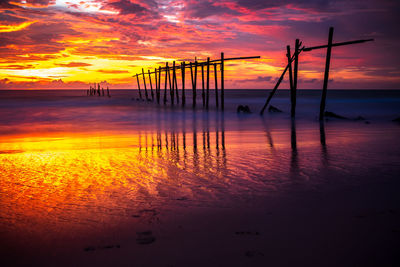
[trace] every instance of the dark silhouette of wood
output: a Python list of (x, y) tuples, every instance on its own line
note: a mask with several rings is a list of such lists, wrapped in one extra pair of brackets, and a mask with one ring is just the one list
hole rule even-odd
[(281, 82), (282, 81), (285, 74), (294, 58), (294, 55), (282, 73), (276, 84), (274, 88), (269, 95), (269, 96), (265, 104), (260, 112), (260, 115), (263, 115), (264, 112), (269, 103), (279, 86)]
[(217, 69), (217, 64), (215, 63), (213, 64), (214, 68), (214, 72), (215, 84), (215, 90), (216, 104), (217, 110), (219, 106), (218, 91), (218, 84)]
[(287, 56), (289, 68), (288, 67), (289, 75), (289, 80), (290, 90), (292, 93), (293, 87), (293, 74), (291, 60), (292, 55), (291, 54), (290, 47), (291, 46), (287, 45), (287, 54), (286, 54)]
[(210, 79), (210, 59), (208, 56), (207, 61), (207, 82), (206, 89), (207, 87), (206, 96), (206, 107), (208, 111), (209, 105), (209, 95)]
[(329, 76), (330, 61), (331, 55), (332, 46), (333, 34), (334, 28), (330, 26), (329, 31), (328, 41), (327, 50), (326, 61), (324, 77), (324, 81), (322, 94), (320, 106), (320, 110), (319, 119), (323, 121), (324, 116), (325, 106), (326, 102), (327, 88)]
[(203, 109), (205, 106), (205, 84), (203, 83), (205, 83), (204, 79), (205, 81), (204, 74), (204, 66), (202, 63), (201, 67), (202, 81), (202, 99)]
[(190, 64), (191, 75), (192, 85), (192, 107), (195, 108), (196, 106), (196, 96), (197, 78), (197, 61), (195, 61), (194, 66), (194, 70), (193, 72), (193, 67), (191, 61)]
[(176, 97), (176, 101), (178, 105), (179, 103), (179, 95), (178, 88), (177, 79), (175, 65), (175, 60), (173, 63), (173, 82), (175, 90)]
[(156, 67), (154, 71), (155, 75), (155, 86), (156, 100), (158, 105), (159, 103), (158, 93), (159, 91), (158, 83), (158, 79), (157, 75), (158, 75), (157, 69)]
[(107, 87), (107, 96), (110, 97), (111, 97), (108, 85)]
[(224, 54), (222, 51), (221, 56), (221, 71), (220, 69), (221, 73), (221, 109), (224, 110)]
[(152, 81), (151, 77), (150, 70), (148, 70), (149, 80), (150, 84), (151, 94), (152, 101), (154, 101), (154, 94), (153, 90)]
[[(357, 40), (344, 42), (336, 43), (332, 43), (331, 47), (341, 46), (346, 45), (362, 43), (367, 42), (374, 41), (374, 39), (365, 39), (361, 40)], [(306, 47), (302, 50), (306, 52), (309, 51), (319, 49), (327, 48), (329, 46), (327, 45), (320, 45), (322, 46)]]
[(145, 76), (143, 67), (142, 69), (142, 73), (144, 85), (145, 93), (146, 101), (147, 101), (149, 100), (148, 95), (147, 89)]
[[(289, 68), (290, 65), (293, 61), (295, 57), (295, 55), (293, 55), (290, 61), (286, 66), (280, 77), (277, 82), (273, 90), (271, 91), (267, 100), (260, 112), (260, 115), (264, 115), (263, 114), (269, 103), (279, 86), (282, 81), (284, 76), (286, 72)], [(299, 49), (299, 53), (303, 52), (302, 51), (302, 49)]]
[(105, 92), (103, 86), (102, 89), (102, 96), (105, 96)]
[(182, 107), (186, 106), (185, 105), (186, 100), (185, 91), (185, 62), (182, 62), (181, 65), (181, 70), (182, 86)]
[(159, 75), (158, 78), (158, 90), (157, 103), (160, 104), (161, 90), (161, 66), (159, 66), (158, 75)]
[(170, 93), (171, 104), (173, 107), (174, 103), (174, 88), (172, 84), (172, 81), (170, 72), (170, 68), (167, 68), (168, 75), (168, 79), (169, 83)]
[[(291, 91), (291, 116), (292, 118), (295, 117), (296, 103), (297, 86), (298, 82), (298, 71), (299, 53), (301, 43), (300, 43), (299, 39), (296, 39), (295, 44), (295, 48), (294, 57), (295, 55), (294, 61), (293, 80), (293, 85)], [(291, 62), (289, 65), (289, 71), (291, 68)]]
[(163, 98), (164, 106), (167, 102), (167, 91), (168, 75), (168, 62), (166, 62), (165, 73), (165, 85), (164, 96), (164, 100)]
[(98, 85), (98, 91), (97, 89), (98, 96), (101, 96), (100, 87), (100, 82)]

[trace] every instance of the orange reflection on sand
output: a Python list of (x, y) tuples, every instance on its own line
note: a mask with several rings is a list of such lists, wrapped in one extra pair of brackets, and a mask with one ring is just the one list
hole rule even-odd
[[(158, 201), (165, 201), (188, 197), (198, 199), (213, 194), (213, 188), (207, 188), (208, 180), (223, 176), (221, 171), (223, 160), (210, 150), (200, 154), (194, 154), (193, 135), (185, 137), (185, 150), (183, 146), (183, 137), (166, 133), (162, 135), (154, 133), (145, 135), (138, 133), (131, 135), (98, 136), (94, 137), (86, 135), (63, 137), (32, 137), (28, 136), (4, 138), (0, 146), (0, 201), (2, 208), (0, 212), (1, 226), (17, 232), (27, 231), (41, 233), (46, 231), (59, 232), (78, 232), (104, 225), (114, 225), (132, 221), (132, 216), (142, 209), (151, 207)], [(196, 183), (195, 191), (191, 186)], [(157, 141), (162, 139), (162, 145)]]

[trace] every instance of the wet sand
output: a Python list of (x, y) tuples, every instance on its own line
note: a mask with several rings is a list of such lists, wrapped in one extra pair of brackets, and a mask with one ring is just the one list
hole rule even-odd
[[(47, 99), (35, 100), (23, 98), (6, 101), (1, 109), (0, 178), (0, 232), (1, 258), (10, 266), (275, 266), (396, 266), (400, 261), (398, 255), (400, 223), (399, 190), (400, 158), (399, 125), (389, 119), (398, 113), (398, 108), (389, 108), (375, 116), (366, 116), (368, 120), (329, 120), (322, 125), (308, 111), (300, 110), (298, 119), (292, 123), (287, 114), (268, 114), (262, 119), (257, 114), (237, 115), (232, 108), (223, 113), (159, 108), (114, 96), (111, 100), (56, 96)], [(345, 110), (346, 116), (358, 116), (363, 105), (350, 103), (358, 108)], [(233, 108), (239, 100), (250, 104), (252, 111), (261, 103), (235, 98), (229, 102)], [(276, 104), (285, 111), (285, 101), (278, 99)], [(375, 107), (383, 104), (376, 100)]]

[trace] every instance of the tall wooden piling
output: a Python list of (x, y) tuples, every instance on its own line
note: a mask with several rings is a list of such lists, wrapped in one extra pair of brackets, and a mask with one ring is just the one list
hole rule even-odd
[(192, 107), (195, 108), (196, 106), (196, 99), (197, 81), (197, 61), (195, 61), (194, 66), (194, 71), (193, 68), (191, 61), (190, 64), (191, 78), (192, 84)]
[(159, 90), (158, 85), (158, 79), (157, 74), (158, 76), (157, 68), (154, 69), (155, 77), (155, 86), (156, 100), (159, 105), (158, 96), (158, 88)]
[(175, 60), (173, 63), (173, 81), (175, 82), (173, 82), (175, 90), (176, 97), (176, 101), (178, 105), (179, 103), (179, 96), (178, 85), (177, 80), (177, 76), (176, 72), (177, 73), (176, 69)]
[(164, 106), (167, 102), (167, 91), (168, 75), (168, 62), (166, 62), (165, 73), (165, 83), (164, 98), (163, 97)]
[(205, 85), (204, 70), (204, 66), (205, 65), (201, 64), (201, 68), (202, 80), (202, 99), (203, 109), (205, 106)]
[(216, 63), (212, 64), (214, 65), (214, 70), (215, 86), (215, 96), (216, 104), (217, 110), (219, 106), (218, 91), (218, 84), (217, 69), (217, 65)]
[(207, 57), (207, 74), (206, 72), (207, 76), (206, 93), (206, 109), (210, 108), (209, 107), (209, 95), (210, 79), (210, 57)]
[[(295, 44), (295, 52), (294, 57), (295, 55), (294, 61), (293, 80), (293, 87), (291, 91), (291, 117), (295, 117), (296, 103), (297, 84), (298, 82), (298, 67), (300, 48), (300, 43), (299, 39), (296, 39)], [(290, 71), (291, 65), (291, 64), (290, 64), (289, 69)]]
[(289, 69), (289, 79), (290, 91), (292, 94), (293, 88), (293, 74), (291, 58), (292, 57), (291, 54), (290, 47), (291, 46), (287, 45), (287, 56), (289, 68), (288, 71)]
[(141, 93), (140, 88), (139, 75), (136, 74), (136, 77), (138, 84), (139, 98), (142, 99), (142, 91)]
[(143, 67), (142, 69), (142, 73), (144, 85), (145, 93), (146, 101), (149, 100), (148, 95), (147, 89), (145, 75)]
[(224, 110), (224, 54), (222, 51), (221, 56), (221, 71), (220, 69), (221, 73), (221, 109)]
[(181, 70), (182, 86), (182, 107), (186, 106), (185, 105), (186, 100), (185, 93), (185, 62), (182, 62), (181, 65)]
[(331, 55), (332, 46), (333, 34), (334, 28), (332, 27), (331, 26), (329, 30), (328, 43), (327, 50), (326, 61), (324, 77), (324, 81), (322, 95), (320, 107), (320, 111), (319, 118), (321, 120), (323, 120), (324, 116), (326, 99), (327, 92), (327, 88), (329, 76), (330, 61)]
[(157, 99), (157, 103), (160, 104), (161, 90), (161, 66), (159, 66), (158, 75), (159, 75), (158, 78), (158, 92)]
[(170, 68), (168, 68), (168, 77), (170, 92), (171, 105), (173, 106), (174, 104), (174, 89), (172, 83), (171, 75), (170, 72)]
[(151, 75), (150, 70), (148, 70), (149, 80), (150, 84), (151, 94), (152, 101), (154, 101), (154, 95), (152, 83)]
[(110, 97), (111, 97), (108, 85), (107, 87), (107, 96)]

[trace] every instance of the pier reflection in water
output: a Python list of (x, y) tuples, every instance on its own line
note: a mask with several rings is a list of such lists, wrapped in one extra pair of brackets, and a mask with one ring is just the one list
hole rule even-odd
[[(132, 218), (144, 210), (155, 210), (159, 216), (171, 216), (178, 206), (195, 207), (231, 207), (268, 194), (284, 194), (287, 190), (314, 189), (331, 177), (345, 177), (350, 171), (359, 177), (369, 174), (368, 167), (364, 164), (366, 156), (377, 165), (384, 164), (377, 151), (391, 146), (364, 146), (376, 137), (370, 128), (331, 126), (330, 131), (325, 132), (325, 125), (314, 123), (297, 125), (293, 122), (269, 123), (261, 119), (237, 123), (231, 118), (228, 126), (223, 114), (212, 115), (191, 113), (182, 115), (178, 121), (176, 117), (157, 119), (158, 113), (154, 113), (155, 126), (138, 130), (130, 128), (118, 131), (75, 132), (50, 133), (37, 136), (32, 133), (15, 136), (3, 136), (0, 145), (0, 206), (0, 228), (5, 232), (24, 235), (28, 233), (87, 233), (88, 229), (95, 229), (132, 224)], [(357, 134), (357, 139), (348, 137)], [(386, 139), (391, 142), (390, 135)]]

